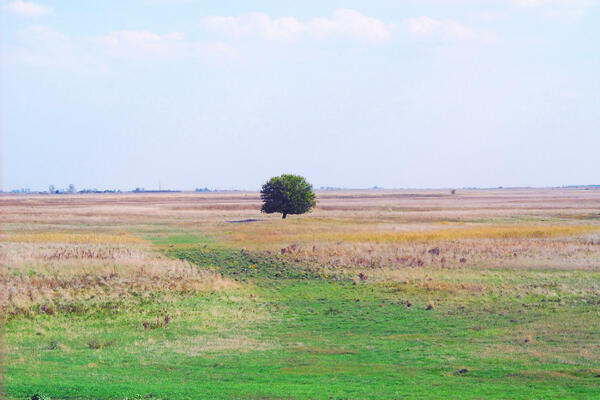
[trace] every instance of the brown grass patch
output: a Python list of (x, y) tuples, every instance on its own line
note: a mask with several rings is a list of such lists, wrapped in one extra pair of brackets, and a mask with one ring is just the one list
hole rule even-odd
[(450, 229), (441, 229), (407, 232), (381, 232), (347, 233), (318, 234), (313, 236), (312, 240), (322, 240), (352, 242), (430, 242), (472, 239), (504, 239), (527, 238), (544, 238), (562, 236), (574, 236), (598, 231), (600, 227), (593, 225), (559, 226), (553, 225), (538, 225), (524, 226), (491, 226)]
[(463, 283), (455, 283), (444, 281), (427, 281), (417, 282), (415, 285), (420, 288), (430, 291), (459, 292), (457, 291), (478, 292), (482, 292), (486, 289), (486, 285), (480, 284), (467, 282)]
[(589, 239), (583, 238), (504, 239), (472, 239), (457, 241), (433, 242), (369, 243), (343, 243), (311, 242), (293, 244), (274, 250), (288, 258), (298, 262), (325, 264), (332, 268), (357, 270), (371, 276), (370, 270), (384, 268), (398, 269), (413, 268), (463, 268), (467, 266), (474, 266), (486, 268), (533, 268), (537, 267), (550, 268), (591, 270), (600, 268), (600, 245), (595, 243), (600, 240), (592, 235)]
[(0, 242), (48, 243), (90, 244), (134, 244), (143, 243), (144, 241), (138, 237), (132, 236), (124, 232), (118, 234), (96, 233), (51, 232), (12, 232), (8, 233), (0, 233)]
[(0, 308), (8, 315), (36, 313), (54, 314), (60, 312), (83, 312), (91, 308), (107, 305), (118, 307), (134, 299), (140, 299), (152, 295), (194, 294), (202, 292), (223, 290), (238, 287), (235, 282), (199, 268), (184, 261), (168, 259), (160, 254), (147, 251), (140, 248), (130, 248), (123, 246), (33, 243), (0, 243), (0, 263), (3, 267), (0, 276)]

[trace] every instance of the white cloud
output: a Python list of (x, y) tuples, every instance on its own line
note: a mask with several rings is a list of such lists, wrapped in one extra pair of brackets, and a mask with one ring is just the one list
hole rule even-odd
[(452, 20), (439, 20), (424, 16), (420, 17), (412, 18), (406, 20), (409, 33), (415, 38), (423, 38), (468, 41), (479, 41), (490, 42), (496, 40), (496, 35), (492, 32), (478, 31), (468, 26)]
[(478, 11), (470, 13), (470, 17), (474, 20), (481, 23), (490, 24), (499, 22), (504, 20), (507, 18), (507, 14), (503, 12), (491, 11)]
[(420, 17), (408, 19), (409, 29), (411, 33), (416, 35), (423, 34), (428, 34), (437, 29), (442, 24), (441, 21), (427, 17)]
[[(330, 18), (315, 18), (304, 21), (293, 18), (273, 18), (267, 14), (254, 12), (233, 16), (213, 16), (204, 18), (204, 24), (206, 28), (214, 32), (235, 38), (254, 37), (276, 41), (289, 41), (303, 37), (344, 39), (375, 43), (380, 43), (392, 39), (394, 33), (398, 32), (395, 25), (385, 23), (378, 19), (366, 16), (358, 11), (347, 9), (337, 9)], [(439, 20), (424, 16), (404, 20), (405, 27), (413, 38), (418, 39), (429, 38), (436, 39), (470, 41), (492, 41), (496, 39), (495, 33), (479, 31), (468, 26), (452, 20)]]
[(15, 61), (25, 65), (42, 67), (47, 68), (65, 67), (77, 63), (74, 46), (72, 40), (65, 35), (44, 26), (30, 26), (19, 32), (19, 45), (14, 48), (13, 56)]
[(43, 26), (30, 26), (20, 32), (20, 37), (28, 42), (42, 42), (45, 44), (66, 45), (70, 43), (70, 41), (68, 37), (50, 28)]
[(281, 18), (273, 19), (265, 13), (253, 12), (237, 16), (211, 16), (204, 19), (205, 26), (211, 30), (217, 32), (238, 38), (248, 35), (255, 35), (272, 40), (288, 40), (302, 31), (304, 27), (299, 21), (294, 18)]
[(521, 8), (535, 11), (541, 13), (543, 16), (568, 22), (569, 21), (576, 20), (584, 16), (589, 8), (593, 5), (594, 1), (592, 0), (512, 0), (515, 5)]
[(307, 29), (311, 34), (322, 37), (327, 36), (339, 36), (346, 37), (358, 40), (363, 40), (373, 42), (379, 42), (389, 40), (391, 36), (391, 27), (376, 18), (368, 17), (355, 10), (345, 9), (338, 9), (333, 12), (333, 17), (329, 19), (325, 18), (317, 18), (310, 21), (307, 25)]
[(44, 26), (31, 26), (19, 31), (18, 42), (6, 48), (5, 63), (38, 68), (70, 71), (74, 73), (92, 74), (105, 73), (113, 70), (115, 60), (143, 61), (165, 59), (191, 59), (205, 63), (219, 63), (234, 60), (238, 57), (237, 51), (227, 43), (216, 41), (186, 41), (181, 33), (160, 34), (149, 31), (115, 31), (102, 36), (88, 37), (70, 37)]
[(163, 35), (148, 31), (114, 31), (106, 35), (96, 37), (92, 40), (105, 48), (115, 55), (125, 56), (156, 55), (167, 54), (178, 50), (183, 44), (183, 34), (176, 32)]
[(288, 41), (303, 36), (317, 38), (335, 38), (356, 40), (370, 42), (382, 42), (390, 39), (391, 35), (390, 26), (375, 18), (368, 17), (357, 11), (348, 9), (336, 9), (331, 18), (315, 18), (304, 22), (292, 17), (274, 18), (264, 13), (253, 12), (234, 16), (212, 16), (204, 18), (204, 23), (207, 28), (215, 32), (238, 38), (249, 36), (278, 41)]
[(214, 42), (207, 41), (209, 42), (197, 42), (192, 45), (193, 50), (191, 51), (196, 54), (204, 56), (209, 55), (214, 59), (223, 60), (232, 60), (238, 58), (239, 54), (237, 49), (226, 43), (218, 41), (212, 41)]
[(29, 16), (34, 17), (52, 14), (52, 9), (48, 7), (44, 6), (31, 2), (26, 2), (21, 0), (17, 0), (9, 3), (5, 5), (5, 8), (16, 14), (25, 16)]
[(233, 59), (237, 57), (237, 52), (231, 45), (218, 41), (187, 41), (182, 33), (176, 32), (165, 34), (160, 34), (149, 31), (115, 31), (102, 36), (93, 37), (91, 42), (113, 56), (133, 59), (138, 58), (155, 57), (196, 58), (221, 60)]

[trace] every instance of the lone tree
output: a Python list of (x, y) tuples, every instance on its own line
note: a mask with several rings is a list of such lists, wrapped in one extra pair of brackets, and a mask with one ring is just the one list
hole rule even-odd
[(281, 213), (284, 220), (288, 214), (302, 214), (311, 210), (316, 204), (315, 195), (311, 186), (303, 177), (289, 174), (285, 174), (278, 177), (273, 177), (261, 187), (261, 197), (263, 204), (260, 210), (265, 213)]

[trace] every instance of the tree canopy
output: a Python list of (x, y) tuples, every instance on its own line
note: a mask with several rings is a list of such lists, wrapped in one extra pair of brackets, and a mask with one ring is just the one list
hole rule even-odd
[(312, 186), (301, 176), (289, 174), (285, 174), (278, 177), (273, 177), (262, 186), (261, 193), (261, 197), (263, 204), (260, 210), (265, 213), (281, 213), (284, 220), (288, 214), (302, 214), (311, 210), (316, 204), (315, 196)]

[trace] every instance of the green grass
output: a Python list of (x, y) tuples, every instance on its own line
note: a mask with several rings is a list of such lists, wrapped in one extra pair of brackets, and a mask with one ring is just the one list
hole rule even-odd
[[(600, 353), (597, 328), (600, 324), (599, 298), (590, 295), (600, 283), (599, 273), (540, 271), (489, 270), (478, 273), (468, 270), (438, 272), (445, 281), (478, 280), (495, 289), (483, 292), (432, 290), (410, 284), (369, 280), (357, 283), (347, 275), (327, 275), (323, 267), (302, 265), (269, 255), (206, 247), (188, 237), (169, 237), (158, 245), (189, 244), (185, 247), (167, 250), (168, 254), (220, 272), (242, 282), (241, 288), (195, 296), (176, 296), (164, 303), (146, 302), (125, 313), (64, 314), (14, 318), (5, 323), (5, 392), (9, 399), (25, 399), (38, 392), (55, 399), (112, 399), (135, 398), (176, 399), (516, 399), (591, 399), (600, 397)], [(554, 297), (547, 296), (542, 290), (552, 290)], [(427, 310), (429, 301), (436, 303), (433, 309)], [(169, 324), (164, 325), (165, 314), (170, 316)], [(500, 293), (508, 286), (517, 289)]]
[(150, 242), (155, 245), (191, 245), (204, 244), (213, 243), (213, 238), (207, 235), (195, 234), (166, 234), (168, 235), (154, 236), (148, 236), (144, 239), (151, 241)]

